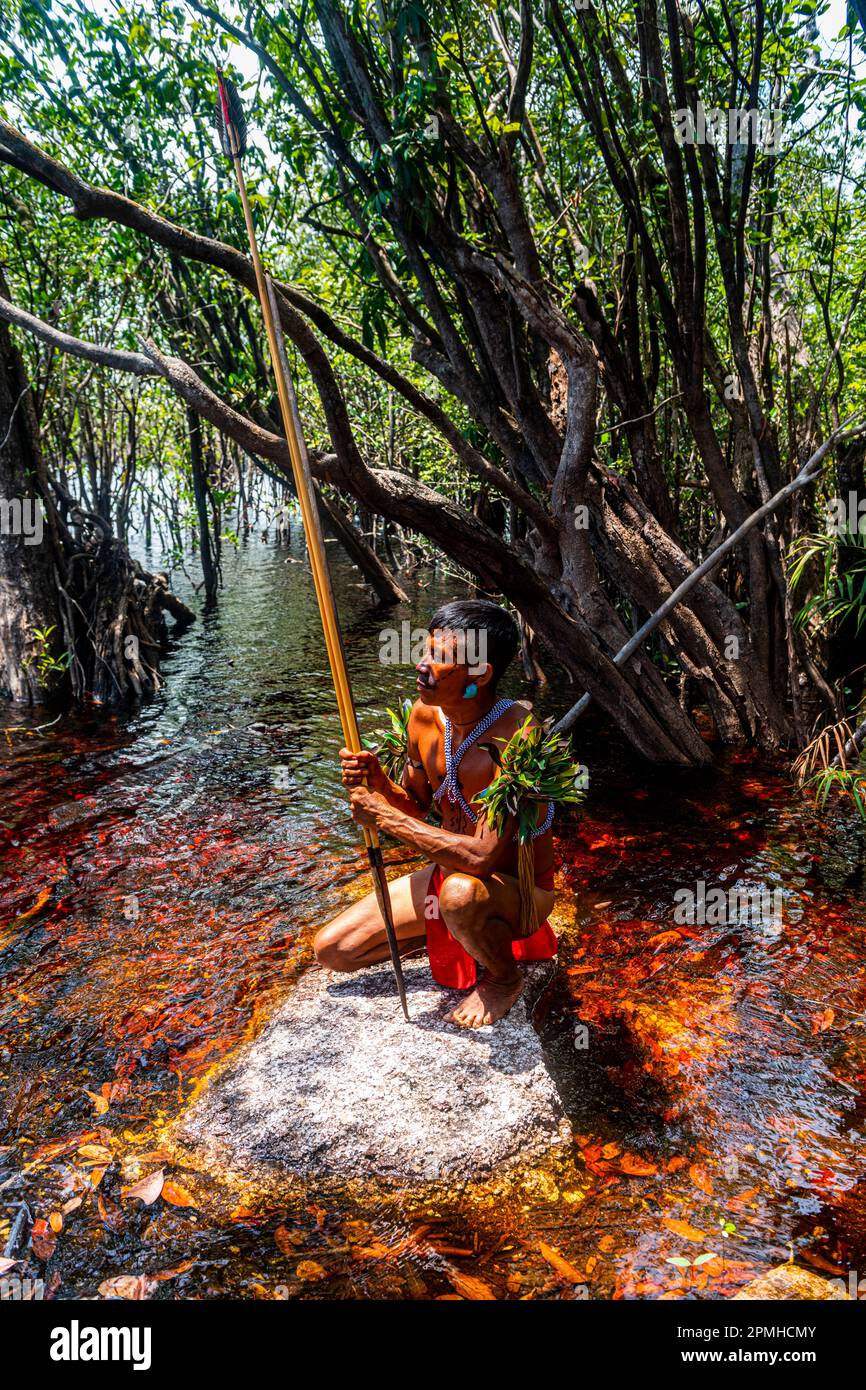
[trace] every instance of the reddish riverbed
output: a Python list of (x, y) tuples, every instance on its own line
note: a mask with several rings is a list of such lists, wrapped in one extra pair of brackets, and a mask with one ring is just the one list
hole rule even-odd
[[(580, 749), (590, 768), (590, 796), (579, 820), (557, 823), (562, 967), (535, 1017), (577, 1137), (565, 1157), (521, 1169), (485, 1187), (398, 1192), (310, 1186), (286, 1200), (174, 1161), (162, 1137), (209, 1069), (255, 1030), (309, 959), (310, 933), (354, 891), (362, 873), (334, 764), (337, 731), (306, 573), (282, 552), (255, 548), (235, 560), (222, 609), (186, 637), (168, 664), (164, 698), (134, 719), (71, 719), (36, 736), (8, 714), (0, 782), (0, 971), (0, 1249), (22, 1200), (36, 1224), (24, 1272), (41, 1277), (58, 1298), (116, 1291), (153, 1297), (722, 1297), (788, 1256), (830, 1278), (866, 1271), (866, 991), (861, 829), (842, 807), (819, 817), (788, 784), (785, 769), (729, 757), (712, 775), (674, 776), (641, 768), (589, 722)], [(379, 630), (396, 619), (370, 613), (348, 570), (337, 575), (364, 726), (372, 731), (409, 682), (407, 671), (378, 664)], [(751, 920), (676, 921), (677, 895), (700, 884), (769, 895), (773, 912)], [(421, 591), (403, 616), (419, 622), (443, 584)], [(145, 1202), (127, 1188), (159, 1171)], [(560, 709), (569, 696), (555, 687), (545, 708)]]

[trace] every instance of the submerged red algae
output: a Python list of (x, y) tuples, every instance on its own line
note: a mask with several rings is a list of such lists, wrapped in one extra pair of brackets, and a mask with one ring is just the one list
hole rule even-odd
[[(202, 795), (201, 752), (162, 753), (156, 808), (148, 768), (130, 763), (126, 736), (105, 743), (99, 752), (74, 731), (15, 745), (5, 772), (7, 869), (2, 883), (4, 988), (0, 1026), (5, 1061), (2, 1178), (7, 1230), (17, 1202), (26, 1196), (37, 1219), (28, 1265), (47, 1278), (57, 1297), (94, 1294), (108, 1280), (143, 1275), (152, 1282), (124, 1287), (150, 1297), (700, 1297), (729, 1295), (755, 1274), (789, 1255), (828, 1274), (843, 1274), (866, 1258), (863, 1191), (864, 913), (848, 896), (859, 866), (846, 860), (845, 827), (823, 829), (779, 775), (744, 759), (712, 781), (645, 780), (614, 772), (558, 841), (562, 973), (536, 1008), (536, 1022), (577, 1137), (568, 1155), (477, 1186), (430, 1185), (416, 1190), (308, 1183), (281, 1194), (262, 1184), (238, 1188), (224, 1174), (186, 1169), (160, 1137), (210, 1068), (258, 1028), (309, 956), (310, 930), (362, 881), (361, 858), (323, 821), (312, 844), (275, 835), (257, 795), (241, 784), (218, 800)], [(782, 930), (759, 923), (675, 923), (675, 894), (699, 881), (726, 885), (747, 880), (779, 885)], [(148, 1202), (128, 1190), (144, 1178), (157, 1194)]]

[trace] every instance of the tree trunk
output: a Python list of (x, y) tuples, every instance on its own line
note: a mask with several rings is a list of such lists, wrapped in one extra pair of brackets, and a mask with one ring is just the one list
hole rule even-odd
[(349, 519), (335, 503), (328, 500), (317, 486), (316, 493), (323, 527), (328, 530), (340, 541), (349, 557), (358, 567), (383, 604), (408, 603), (408, 596), (362, 535), (358, 532)]
[(37, 704), (61, 695), (68, 683), (62, 672), (40, 677), (39, 664), (58, 660), (63, 650), (62, 620), (55, 578), (54, 537), (44, 516), (38, 480), (41, 472), (38, 435), (30, 389), (22, 359), (6, 324), (0, 322), (0, 695), (23, 704)]
[(105, 517), (81, 509), (58, 480), (50, 479), (42, 454), (32, 395), (22, 359), (4, 321), (0, 324), (0, 693), (14, 702), (63, 704), (91, 699), (114, 706), (129, 704), (153, 694), (160, 686), (159, 663), (168, 638), (163, 612), (168, 610), (182, 629), (195, 615), (170, 593), (166, 576), (146, 573), (111, 532)]
[(217, 575), (213, 553), (208, 514), (208, 492), (202, 441), (202, 431), (200, 417), (188, 406), (186, 411), (190, 444), (190, 458), (194, 497), (197, 517), (199, 546), (205, 594), (205, 605), (207, 609), (214, 607), (217, 601)]

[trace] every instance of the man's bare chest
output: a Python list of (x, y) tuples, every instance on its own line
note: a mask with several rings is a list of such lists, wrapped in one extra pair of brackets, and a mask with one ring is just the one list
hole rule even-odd
[[(489, 785), (496, 775), (496, 765), (483, 745), (503, 738), (500, 732), (495, 726), (478, 741), (465, 746), (465, 739), (452, 729), (451, 756), (460, 792), (467, 803), (471, 804), (474, 798)], [(420, 749), (425, 772), (434, 793), (438, 792), (446, 777), (446, 735), (443, 729), (430, 731)], [(437, 801), (444, 812), (450, 800), (447, 790)], [(472, 735), (469, 729), (466, 736)]]

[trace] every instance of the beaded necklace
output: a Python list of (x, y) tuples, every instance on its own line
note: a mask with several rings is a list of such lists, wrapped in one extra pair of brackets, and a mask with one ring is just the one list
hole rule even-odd
[[(459, 780), (459, 765), (465, 753), (515, 702), (511, 699), (503, 698), (498, 700), (461, 743), (456, 753), (452, 753), (452, 726), (450, 718), (445, 717), (445, 758), (446, 770), (445, 777), (439, 787), (434, 793), (434, 800), (439, 803), (446, 794), (451, 805), (458, 805), (473, 825), (477, 823), (478, 817), (464, 798)], [(544, 821), (532, 832), (531, 839), (537, 838), (549, 829), (554, 817), (555, 806), (551, 800)]]

